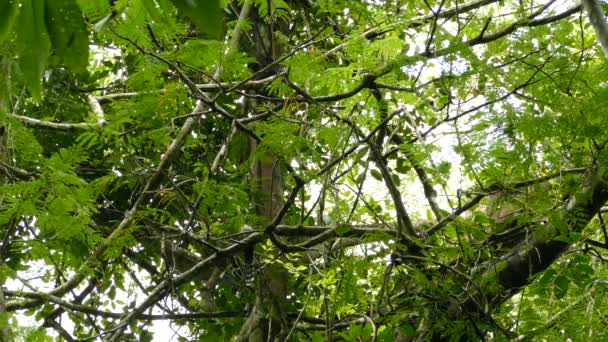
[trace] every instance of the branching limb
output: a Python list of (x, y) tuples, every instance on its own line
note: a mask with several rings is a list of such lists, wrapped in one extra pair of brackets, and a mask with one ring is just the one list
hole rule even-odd
[(91, 95), (88, 95), (88, 101), (96, 118), (97, 126), (102, 126), (106, 124), (105, 115), (103, 110), (98, 100), (95, 96)]
[(126, 315), (122, 315), (120, 322), (116, 324), (112, 331), (118, 331), (127, 326), (126, 325), (151, 306), (166, 295), (173, 285), (176, 287), (188, 281), (197, 275), (203, 269), (208, 267), (215, 262), (219, 260), (236, 254), (241, 251), (252, 243), (256, 243), (262, 241), (262, 235), (258, 232), (253, 232), (246, 238), (226, 248), (221, 250), (202, 260), (186, 271), (170, 280), (166, 279), (161, 282), (151, 291), (149, 296), (145, 298), (143, 302)]
[(14, 175), (22, 179), (28, 179), (33, 176), (33, 174), (26, 170), (18, 168), (14, 166), (10, 165), (5, 162), (1, 160), (0, 161), (0, 169), (2, 169), (6, 174), (10, 176)]
[(481, 34), (466, 42), (471, 46), (492, 41), (504, 36), (513, 32), (518, 28), (524, 26), (530, 26), (533, 19), (537, 17), (541, 14), (553, 4), (557, 0), (550, 0), (542, 6), (536, 11), (531, 14), (525, 18), (518, 20), (506, 27), (497, 32), (490, 34), (486, 36), (482, 33), (486, 31), (484, 30)]
[[(387, 124), (384, 120), (378, 131), (375, 141), (368, 142), (373, 160), (380, 170), (383, 179), (388, 189), (395, 207), (397, 218), (397, 233), (399, 237), (403, 231), (402, 228), (404, 226), (406, 235), (405, 240), (409, 247), (413, 248), (416, 245), (415, 240), (416, 234), (413, 223), (407, 211), (403, 202), (402, 196), (389, 170), (385, 160), (382, 156), (380, 149), (383, 143), (387, 130)], [(382, 118), (388, 117), (386, 101), (382, 97), (380, 93), (377, 89), (373, 89), (372, 93), (380, 105), (380, 114)]]

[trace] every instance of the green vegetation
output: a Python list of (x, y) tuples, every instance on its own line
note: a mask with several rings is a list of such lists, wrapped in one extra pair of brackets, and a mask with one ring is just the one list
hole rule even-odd
[(472, 0), (334, 1), (324, 0), (4, 0), (0, 7), (0, 341), (88, 340), (125, 341), (211, 341), (528, 341), (606, 341), (608, 317), (608, 235), (603, 216), (608, 198), (608, 67), (608, 36), (601, 4), (595, 1)]

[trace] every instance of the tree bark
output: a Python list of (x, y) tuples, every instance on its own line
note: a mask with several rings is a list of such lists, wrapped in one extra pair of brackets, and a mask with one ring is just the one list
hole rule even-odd
[(583, 0), (582, 2), (583, 6), (588, 14), (590, 22), (594, 28), (598, 41), (600, 44), (606, 58), (608, 59), (608, 26), (606, 23), (606, 19), (600, 4), (597, 0)]
[[(491, 312), (533, 281), (535, 275), (545, 270), (577, 241), (567, 242), (572, 233), (580, 233), (586, 227), (608, 200), (608, 185), (605, 180), (608, 175), (608, 165), (602, 165), (590, 170), (586, 175), (581, 177), (583, 179), (580, 190), (569, 198), (564, 206), (558, 209), (559, 222), (541, 224), (531, 227), (534, 236), (523, 240), (508, 253), (497, 260), (487, 261), (475, 270), (472, 277), (476, 282), (478, 288), (471, 292), (470, 299), (462, 304), (453, 303), (449, 308), (449, 319), (456, 320), (465, 319), (471, 315), (489, 316)], [(434, 333), (431, 340), (436, 341), (448, 340), (444, 336)], [(568, 227), (567, 236), (556, 225), (564, 225)]]
[[(283, 341), (287, 333), (288, 329), (286, 317), (286, 300), (288, 288), (289, 274), (279, 261), (271, 264), (267, 264), (254, 281), (256, 294), (255, 304), (240, 331), (237, 341), (246, 342)], [(263, 220), (264, 225), (271, 222), (279, 211), (283, 203), (283, 187), (281, 167), (277, 157), (251, 139), (250, 146), (251, 174), (254, 180), (253, 196), (252, 200), (256, 208), (256, 212)], [(255, 56), (260, 69), (272, 63), (280, 54), (281, 49), (274, 40), (273, 29), (273, 24), (265, 22), (254, 9), (251, 16), (253, 27), (255, 46)], [(254, 104), (249, 106), (249, 110), (254, 114), (256, 106)], [(257, 77), (262, 78), (267, 75), (263, 73)], [(274, 73), (273, 68), (269, 68), (268, 72)], [(268, 17), (272, 18), (270, 12)]]

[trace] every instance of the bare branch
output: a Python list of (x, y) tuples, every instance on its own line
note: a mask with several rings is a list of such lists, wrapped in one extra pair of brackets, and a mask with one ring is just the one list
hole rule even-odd
[(92, 109), (92, 110), (96, 117), (97, 123), (98, 126), (102, 126), (106, 124), (105, 115), (103, 110), (97, 98), (91, 95), (88, 95), (88, 101)]
[[(222, 91), (230, 88), (234, 89), (249, 90), (261, 88), (271, 83), (282, 75), (282, 73), (276, 73), (278, 74), (257, 80), (250, 80), (246, 82), (219, 82), (221, 83), (214, 82), (203, 84), (196, 84), (196, 88), (202, 91), (207, 92)], [(146, 92), (130, 92), (110, 94), (95, 96), (96, 99), (102, 104), (116, 100), (125, 99), (148, 94), (164, 94), (168, 91), (165, 89), (159, 89), (161, 90)]]
[(87, 130), (95, 127), (97, 124), (89, 123), (61, 123), (41, 120), (32, 118), (25, 116), (14, 114), (8, 114), (12, 117), (26, 124), (26, 125), (39, 127), (53, 129), (69, 131)]

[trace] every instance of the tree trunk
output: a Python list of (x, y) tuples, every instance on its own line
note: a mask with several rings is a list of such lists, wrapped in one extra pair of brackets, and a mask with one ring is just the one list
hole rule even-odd
[[(286, 303), (289, 275), (280, 262), (263, 265), (263, 271), (257, 274), (257, 279), (253, 281), (256, 294), (256, 300), (250, 313), (240, 331), (237, 341), (257, 342), (274, 341), (282, 341), (287, 334)], [(256, 207), (256, 213), (262, 218), (263, 226), (272, 221), (279, 211), (283, 203), (283, 189), (281, 168), (279, 160), (271, 152), (264, 148), (251, 139), (250, 144), (251, 175), (254, 181), (253, 197), (252, 201)], [(280, 53), (280, 47), (276, 45), (273, 35), (273, 24), (264, 22), (254, 9), (251, 17), (255, 41), (255, 54), (258, 65), (256, 69), (260, 69), (272, 63)], [(248, 106), (249, 111), (246, 115), (254, 113), (256, 107), (254, 102)], [(266, 73), (257, 74), (257, 78), (266, 78)], [(274, 73), (274, 68), (269, 68), (269, 72)]]

